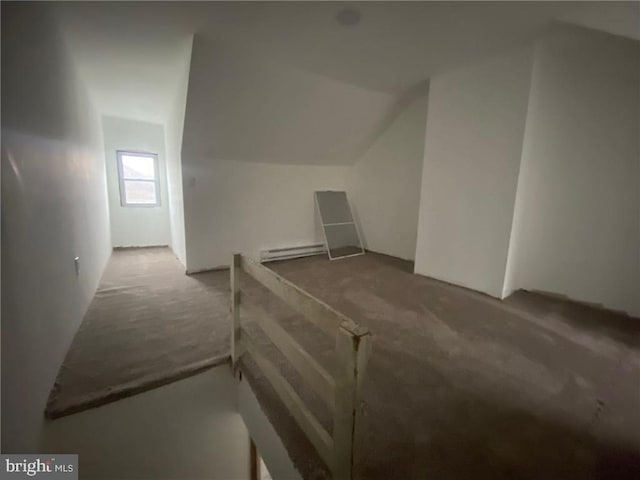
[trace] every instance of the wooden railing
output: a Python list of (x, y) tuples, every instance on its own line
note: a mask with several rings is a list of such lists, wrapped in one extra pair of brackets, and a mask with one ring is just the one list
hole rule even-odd
[[(355, 434), (362, 400), (361, 393), (364, 375), (371, 350), (372, 338), (370, 332), (269, 269), (239, 254), (234, 254), (231, 269), (231, 307), (233, 323), (231, 343), (234, 371), (241, 355), (246, 352), (252, 357), (298, 424), (330, 469), (334, 480), (347, 480), (352, 478)], [(271, 314), (256, 304), (243, 303), (239, 280), (241, 270), (251, 276), (292, 308), (330, 335), (335, 339), (335, 373), (330, 374), (289, 334)], [(255, 343), (240, 322), (240, 311), (241, 307), (254, 320), (310, 387), (326, 404), (333, 417), (333, 436), (327, 432), (275, 365), (257, 350)]]

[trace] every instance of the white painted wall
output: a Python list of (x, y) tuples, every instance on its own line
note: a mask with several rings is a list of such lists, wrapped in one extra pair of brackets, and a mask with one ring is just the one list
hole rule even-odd
[[(60, 365), (92, 297), (110, 252), (109, 227), (102, 135), (99, 117), (77, 72), (55, 23), (51, 20), (49, 4), (2, 3), (2, 341), (2, 453), (39, 453), (39, 433), (46, 401)], [(75, 271), (73, 259), (80, 256), (79, 276)]]
[(82, 479), (193, 480), (250, 480), (249, 435), (237, 407), (237, 388), (229, 367), (225, 364), (196, 375), (95, 408), (44, 423), (42, 453), (75, 453), (79, 455), (79, 467)]
[(266, 465), (272, 479), (302, 480), (302, 476), (294, 465), (284, 444), (264, 412), (249, 383), (246, 379), (236, 381), (237, 407), (258, 452)]
[[(186, 255), (184, 213), (182, 167), (182, 148), (183, 132), (189, 77), (189, 63), (188, 61), (185, 69), (184, 69), (178, 94), (175, 99), (172, 109), (165, 127), (167, 182), (168, 186), (168, 197), (170, 232), (170, 244), (173, 251), (182, 264), (186, 266)], [(193, 37), (190, 37), (184, 45), (185, 54), (190, 60)]]
[(532, 61), (532, 49), (519, 49), (431, 79), (430, 86), (416, 253), (415, 272), (500, 297), (502, 292), (525, 122)]
[(257, 257), (261, 249), (322, 243), (322, 233), (316, 224), (317, 218), (313, 194), (315, 190), (344, 190), (347, 167), (299, 165), (288, 165), (195, 158), (183, 153), (184, 195), (187, 259), (187, 270), (192, 271), (229, 265), (232, 253), (241, 253)]
[(538, 43), (535, 52), (535, 60), (515, 215), (505, 294), (519, 288), (543, 290), (566, 295), (576, 300), (595, 302), (640, 316), (640, 68), (640, 46), (632, 41), (584, 29), (567, 27)]
[(410, 260), (415, 259), (419, 203), (420, 197), (428, 98), (428, 89), (425, 85), (411, 100), (387, 128), (349, 170), (347, 181), (348, 196), (366, 249)]
[[(162, 125), (103, 115), (102, 120), (104, 131), (104, 144), (110, 212), (112, 246), (117, 247), (130, 247), (168, 245), (170, 241), (169, 202), (167, 183), (164, 130)], [(117, 150), (153, 153), (158, 155), (158, 167), (160, 195), (160, 205), (155, 207), (121, 206), (117, 161)]]
[(326, 189), (345, 190), (348, 169), (398, 113), (398, 96), (366, 89), (299, 69), (196, 35), (194, 39), (185, 118), (182, 151), (187, 270), (192, 271), (228, 265), (231, 252), (238, 252), (256, 256), (261, 249), (310, 244), (322, 242), (322, 233), (317, 227), (313, 191)]

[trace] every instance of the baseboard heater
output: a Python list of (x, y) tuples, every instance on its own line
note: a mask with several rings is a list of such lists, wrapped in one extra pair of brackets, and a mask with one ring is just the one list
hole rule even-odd
[(317, 245), (312, 245), (262, 250), (260, 256), (260, 261), (263, 263), (273, 261), (290, 259), (325, 254), (327, 250), (323, 244), (315, 244)]

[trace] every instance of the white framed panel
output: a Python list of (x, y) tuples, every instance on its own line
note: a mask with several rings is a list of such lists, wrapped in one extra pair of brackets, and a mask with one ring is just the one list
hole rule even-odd
[(161, 205), (160, 193), (158, 157), (157, 154), (149, 153), (117, 150), (118, 173), (120, 189), (120, 194), (121, 206), (126, 207), (157, 207)]
[(316, 205), (320, 216), (326, 248), (330, 260), (349, 257), (364, 254), (364, 249), (362, 245), (361, 238), (350, 207), (346, 193), (343, 191), (316, 191), (315, 194)]

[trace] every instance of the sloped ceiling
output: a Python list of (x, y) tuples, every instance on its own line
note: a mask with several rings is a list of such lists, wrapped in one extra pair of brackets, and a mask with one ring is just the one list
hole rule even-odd
[(393, 110), (396, 100), (394, 95), (369, 90), (265, 59), (234, 49), (230, 49), (196, 35), (194, 39), (183, 142), (183, 153), (222, 159), (283, 163), (347, 164), (371, 141), (370, 136)]
[[(80, 69), (101, 111), (111, 115), (165, 124), (180, 86), (180, 75), (191, 60), (183, 149), (195, 155), (214, 158), (285, 163), (350, 164), (396, 112), (404, 97), (433, 74), (533, 38), (559, 18), (565, 18), (586, 5), (576, 2), (141, 2), (88, 2), (56, 4), (61, 24)], [(351, 22), (338, 22), (346, 8)]]
[[(399, 94), (434, 73), (533, 37), (557, 18), (579, 8), (582, 2), (490, 2), (466, 1), (432, 2), (387, 2), (243, 2), (218, 4), (205, 13), (201, 35), (208, 36), (223, 35), (230, 41), (252, 47), (264, 56), (326, 76), (366, 88)], [(359, 16), (359, 22), (350, 26), (341, 25), (336, 18), (343, 10), (349, 10)]]
[(63, 35), (95, 102), (103, 114), (155, 123), (165, 123), (178, 93), (182, 78), (190, 57), (193, 26), (189, 19), (178, 15), (171, 22), (169, 12), (166, 12), (165, 24), (158, 23), (163, 17), (156, 13), (151, 2), (147, 7), (131, 2), (114, 2), (110, 4), (87, 2), (54, 4)]
[(640, 2), (635, 1), (631, 2), (593, 2), (572, 11), (562, 18), (563, 21), (594, 29), (605, 31), (612, 34), (629, 38), (636, 40), (640, 40)]

